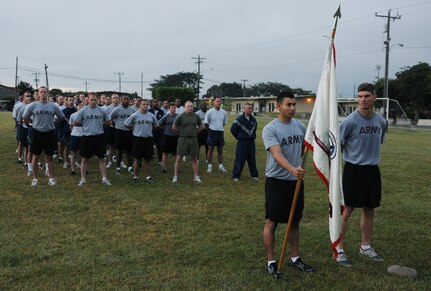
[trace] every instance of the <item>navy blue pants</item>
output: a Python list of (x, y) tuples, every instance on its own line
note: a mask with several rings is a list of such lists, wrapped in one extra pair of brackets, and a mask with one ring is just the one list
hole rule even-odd
[(240, 178), (243, 169), (246, 161), (247, 161), (251, 176), (252, 177), (258, 177), (258, 171), (256, 165), (256, 151), (255, 140), (238, 140), (236, 148), (236, 153), (234, 165), (232, 173), (232, 178)]

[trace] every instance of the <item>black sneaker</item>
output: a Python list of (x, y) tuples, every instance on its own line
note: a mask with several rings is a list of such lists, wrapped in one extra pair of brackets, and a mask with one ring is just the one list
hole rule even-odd
[(273, 277), (277, 279), (281, 278), (282, 274), (282, 273), (278, 271), (278, 267), (277, 262), (270, 263), (272, 264), (267, 265), (267, 270), (268, 274), (272, 275)]
[(289, 266), (297, 269), (304, 272), (313, 272), (316, 270), (311, 266), (307, 265), (306, 263), (302, 262), (301, 258), (299, 258), (294, 262), (293, 263), (290, 259)]
[(155, 181), (151, 178), (153, 177), (147, 177), (146, 180), (147, 183), (153, 184), (154, 182)]
[(138, 184), (139, 180), (138, 177), (134, 177), (133, 180), (133, 184)]

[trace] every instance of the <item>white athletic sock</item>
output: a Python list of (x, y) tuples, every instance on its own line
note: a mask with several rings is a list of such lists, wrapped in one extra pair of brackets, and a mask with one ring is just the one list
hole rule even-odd
[(291, 257), (291, 261), (294, 263), (298, 260), (299, 256), (295, 256), (297, 257)]
[(336, 247), (337, 253), (345, 252), (344, 251), (344, 249), (342, 248)]
[(32, 163), (27, 163), (28, 170), (31, 171), (32, 169)]
[(45, 169), (48, 169), (48, 163), (45, 163)]
[(224, 167), (224, 165), (223, 164), (219, 164), (219, 169)]
[(362, 251), (363, 249), (364, 251), (369, 249), (370, 248), (372, 247), (368, 244), (366, 245), (361, 244)]

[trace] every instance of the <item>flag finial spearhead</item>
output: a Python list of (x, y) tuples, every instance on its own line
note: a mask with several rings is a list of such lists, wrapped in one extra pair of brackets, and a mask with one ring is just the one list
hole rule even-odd
[(341, 18), (341, 3), (338, 8), (333, 17), (336, 18)]

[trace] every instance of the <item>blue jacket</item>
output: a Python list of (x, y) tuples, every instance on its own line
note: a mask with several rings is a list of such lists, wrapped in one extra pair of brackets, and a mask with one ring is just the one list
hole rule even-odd
[[(157, 114), (155, 114), (155, 110), (152, 108), (151, 108), (147, 111), (149, 112), (155, 115), (155, 116), (157, 120), (160, 120), (164, 115), (165, 114), (163, 110), (159, 108)], [(155, 137), (159, 137), (163, 136), (164, 129), (162, 128), (154, 128), (153, 131), (153, 136)]]
[(233, 136), (238, 140), (255, 140), (256, 138), (257, 122), (253, 115), (248, 120), (245, 116), (245, 114), (241, 114), (243, 115), (238, 116), (233, 123), (230, 130)]

